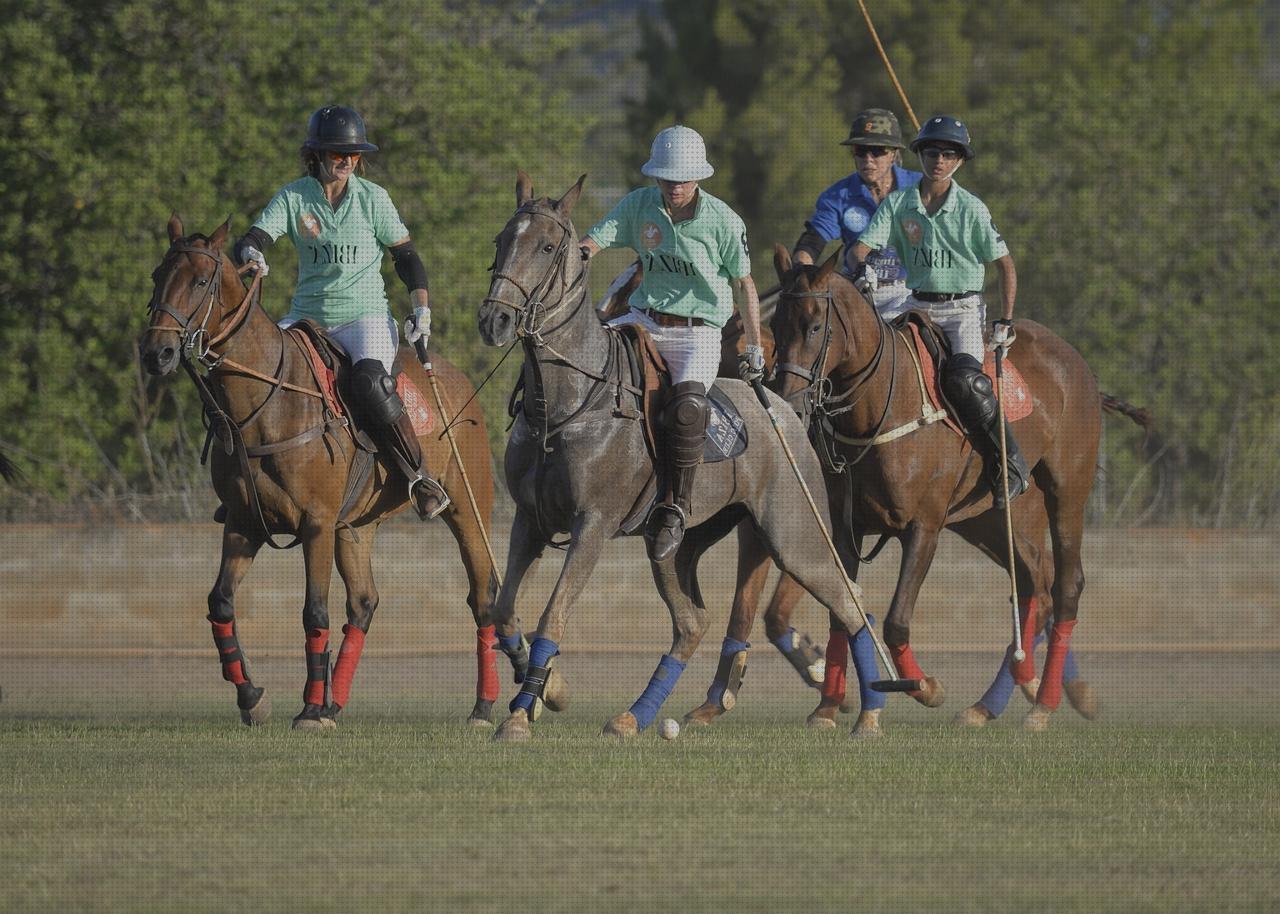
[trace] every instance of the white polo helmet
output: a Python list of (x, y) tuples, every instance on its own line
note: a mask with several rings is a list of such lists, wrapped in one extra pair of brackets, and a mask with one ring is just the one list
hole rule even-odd
[(705, 146), (702, 136), (695, 130), (681, 125), (677, 125), (662, 130), (653, 141), (650, 159), (640, 169), (645, 176), (678, 182), (701, 181), (714, 175), (714, 170), (707, 160)]

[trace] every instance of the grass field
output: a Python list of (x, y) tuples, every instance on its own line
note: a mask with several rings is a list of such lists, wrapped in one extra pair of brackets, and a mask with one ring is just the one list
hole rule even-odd
[[(530, 745), (499, 745), (464, 725), (471, 672), (466, 656), (368, 659), (340, 730), (317, 737), (290, 733), (302, 664), (266, 660), (254, 672), (273, 692), (276, 714), (269, 727), (251, 731), (238, 725), (231, 689), (218, 681), (213, 660), (15, 660), (0, 667), (0, 907), (7, 909), (308, 910), (994, 910), (1274, 910), (1280, 903), (1280, 657), (1270, 654), (1224, 657), (1099, 654), (1080, 658), (1107, 702), (1103, 721), (1089, 725), (1064, 707), (1048, 734), (1025, 735), (1017, 724), (1025, 705), (1016, 695), (1005, 718), (979, 732), (952, 729), (950, 715), (977, 696), (990, 673), (990, 657), (957, 653), (935, 658), (953, 696), (943, 710), (930, 711), (895, 697), (886, 713), (887, 735), (872, 744), (803, 728), (813, 697), (771, 649), (755, 651), (741, 706), (714, 728), (664, 742), (651, 730), (625, 745), (600, 737), (599, 726), (637, 694), (657, 657), (566, 654), (563, 664), (578, 697), (566, 714), (540, 720)], [(677, 717), (698, 701), (714, 667), (708, 651), (690, 666), (666, 710)]]

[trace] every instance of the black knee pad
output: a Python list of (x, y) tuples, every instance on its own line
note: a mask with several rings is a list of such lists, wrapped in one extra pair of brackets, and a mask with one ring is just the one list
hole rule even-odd
[(375, 359), (363, 359), (352, 366), (351, 389), (355, 408), (362, 412), (361, 418), (377, 425), (390, 425), (396, 422), (404, 410), (404, 405), (397, 391), (394, 379), (387, 374), (381, 362)]
[(700, 382), (690, 381), (674, 385), (663, 412), (663, 425), (666, 435), (668, 458), (674, 466), (695, 466), (700, 462), (709, 416), (709, 403), (704, 387)]
[(983, 372), (980, 364), (972, 355), (961, 354), (950, 357), (943, 381), (943, 392), (960, 413), (966, 424), (985, 429), (997, 421), (998, 410), (991, 381)]

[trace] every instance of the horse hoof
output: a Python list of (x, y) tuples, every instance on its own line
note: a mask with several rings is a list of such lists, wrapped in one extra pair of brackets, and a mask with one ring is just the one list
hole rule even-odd
[(978, 729), (983, 727), (994, 718), (990, 711), (980, 703), (975, 704), (959, 712), (954, 718), (953, 723), (959, 726)]
[(686, 714), (683, 719), (684, 726), (708, 726), (712, 723), (724, 712), (722, 708), (712, 702), (707, 702)]
[(1041, 680), (1038, 676), (1027, 682), (1020, 684), (1020, 690), (1028, 702), (1034, 704), (1039, 688)]
[(528, 715), (524, 709), (520, 708), (515, 711), (494, 731), (493, 740), (499, 742), (521, 742), (528, 741), (531, 737)]
[(880, 722), (881, 709), (876, 709), (861, 712), (855, 725), (851, 731), (850, 736), (857, 739), (872, 739), (882, 737), (883, 733)]
[(269, 721), (272, 708), (270, 698), (264, 688), (257, 702), (249, 709), (240, 708), (240, 716), (243, 724), (250, 727), (264, 725)]
[(637, 721), (633, 714), (628, 711), (618, 715), (606, 723), (603, 729), (604, 735), (627, 739), (636, 736), (639, 730)]
[(542, 700), (546, 708), (554, 712), (561, 712), (568, 707), (570, 700), (570, 694), (566, 678), (554, 667), (549, 673), (543, 692)]
[(469, 725), (479, 728), (487, 728), (493, 726), (493, 701), (481, 699), (477, 699), (469, 716), (467, 721)]
[(922, 682), (924, 687), (913, 696), (918, 702), (927, 707), (934, 708), (941, 706), (945, 700), (945, 690), (940, 680), (933, 677), (926, 677)]
[(473, 715), (468, 717), (467, 724), (474, 729), (484, 730), (488, 730), (494, 727), (492, 720), (482, 717), (478, 717)]
[(1090, 721), (1097, 719), (1101, 710), (1101, 702), (1096, 693), (1089, 684), (1082, 680), (1076, 679), (1064, 684), (1064, 690), (1071, 705), (1081, 716)]
[(294, 718), (292, 724), (292, 730), (319, 732), (337, 729), (338, 725), (334, 716), (319, 705), (307, 704), (301, 713)]
[(836, 714), (839, 710), (835, 705), (820, 705), (806, 718), (806, 725), (811, 728), (819, 730), (834, 730), (837, 726), (835, 718)]
[(1024, 730), (1031, 732), (1042, 732), (1048, 729), (1052, 709), (1048, 708), (1042, 704), (1036, 703), (1028, 712), (1024, 718), (1023, 723)]

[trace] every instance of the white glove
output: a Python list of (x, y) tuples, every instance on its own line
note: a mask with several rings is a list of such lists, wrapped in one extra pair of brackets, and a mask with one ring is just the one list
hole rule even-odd
[(762, 347), (757, 345), (747, 345), (739, 357), (738, 374), (740, 379), (749, 383), (753, 383), (762, 379), (764, 375), (764, 352)]
[(244, 262), (252, 264), (254, 269), (263, 277), (267, 276), (269, 272), (269, 267), (262, 252), (253, 246), (246, 246), (243, 250)]
[(852, 277), (853, 283), (857, 289), (865, 295), (873, 294), (878, 288), (878, 276), (874, 268), (864, 260), (856, 269)]
[(989, 350), (994, 351), (1001, 348), (1006, 354), (1016, 338), (1016, 334), (1012, 320), (997, 320), (993, 324)]
[(428, 343), (431, 331), (431, 312), (429, 308), (424, 306), (415, 307), (412, 313), (404, 322), (404, 334), (408, 343), (412, 346), (421, 338), (424, 348)]

